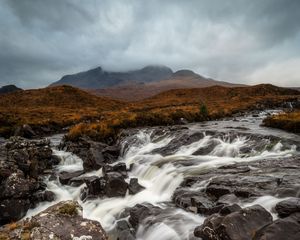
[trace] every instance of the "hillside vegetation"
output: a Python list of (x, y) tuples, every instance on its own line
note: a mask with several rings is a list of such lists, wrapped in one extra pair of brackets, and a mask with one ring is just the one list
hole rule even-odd
[(265, 126), (282, 129), (288, 131), (290, 131), (296, 133), (300, 133), (300, 112), (298, 109), (297, 111), (285, 113), (280, 114), (271, 116), (265, 119), (264, 119), (263, 123)]
[(167, 91), (142, 101), (127, 103), (108, 98), (95, 96), (86, 92), (73, 87), (67, 86), (50, 87), (42, 89), (21, 91), (0, 96), (0, 134), (3, 136), (8, 136), (14, 133), (15, 128), (23, 124), (28, 124), (35, 129), (43, 127), (51, 128), (55, 130), (60, 130), (64, 127), (71, 126), (68, 136), (71, 139), (75, 139), (85, 134), (95, 139), (110, 142), (114, 140), (120, 129), (131, 127), (163, 125), (170, 125), (181, 123), (183, 118), (188, 121), (200, 121), (219, 118), (231, 115), (240, 111), (246, 111), (256, 109), (263, 109), (278, 106), (286, 101), (292, 101), (300, 97), (299, 91), (276, 87), (271, 85), (259, 85), (251, 87), (243, 87), (229, 88), (217, 86), (197, 89), (180, 89)]

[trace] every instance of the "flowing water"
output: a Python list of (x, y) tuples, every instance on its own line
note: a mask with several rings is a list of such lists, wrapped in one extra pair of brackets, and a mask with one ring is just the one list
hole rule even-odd
[[(264, 159), (272, 159), (289, 157), (299, 155), (300, 136), (278, 130), (260, 127), (261, 120), (268, 112), (263, 112), (258, 115), (204, 123), (199, 123), (187, 125), (181, 131), (172, 131), (167, 127), (158, 133), (154, 128), (141, 129), (135, 134), (124, 139), (122, 153), (118, 161), (126, 163), (127, 167), (130, 167), (129, 178), (134, 177), (138, 178), (139, 183), (144, 186), (144, 190), (134, 195), (127, 195), (123, 198), (110, 198), (80, 201), (80, 190), (85, 186), (76, 187), (61, 185), (58, 180), (49, 180), (49, 177), (45, 179), (48, 189), (56, 194), (56, 202), (43, 203), (28, 212), (28, 217), (60, 201), (72, 199), (79, 201), (84, 210), (84, 217), (91, 219), (98, 220), (107, 231), (112, 230), (116, 223), (116, 218), (121, 211), (128, 207), (132, 207), (139, 203), (150, 203), (165, 209), (156, 218), (154, 223), (149, 220), (140, 225), (136, 235), (137, 239), (149, 240), (154, 239), (191, 239), (194, 228), (202, 223), (205, 218), (199, 215), (184, 211), (170, 204), (173, 193), (183, 180), (185, 176), (195, 175), (204, 170), (238, 162), (247, 162)], [(51, 137), (54, 154), (61, 158), (61, 162), (57, 167), (57, 171), (75, 171), (83, 168), (81, 159), (70, 153), (57, 150), (57, 146), (62, 136)], [(268, 196), (254, 200), (253, 204), (258, 203), (270, 210), (280, 199)], [(185, 142), (173, 148), (168, 146), (184, 135), (195, 136), (200, 136), (194, 141)], [(199, 190), (208, 184), (209, 179), (193, 186), (194, 190)], [(85, 174), (91, 176), (103, 176), (101, 170)], [(272, 141), (273, 137), (282, 141)], [(194, 155), (197, 151), (202, 153)], [(248, 203), (243, 206), (252, 205)]]

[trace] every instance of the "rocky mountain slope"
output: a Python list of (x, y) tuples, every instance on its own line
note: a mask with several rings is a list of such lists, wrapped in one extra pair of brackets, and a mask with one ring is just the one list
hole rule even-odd
[(240, 84), (235, 84), (221, 81), (217, 81), (213, 79), (204, 77), (189, 70), (181, 70), (172, 74), (169, 78), (157, 81), (149, 82), (141, 84), (133, 83), (120, 86), (115, 86), (107, 88), (99, 89), (93, 89), (88, 91), (99, 96), (106, 96), (111, 97), (117, 99), (128, 101), (136, 101), (151, 97), (162, 92), (167, 91), (173, 89), (198, 88), (209, 87), (217, 85), (222, 86), (229, 87), (233, 87), (244, 86)]
[(63, 85), (65, 84), (80, 88), (93, 89), (109, 87), (118, 85), (127, 84), (128, 82), (135, 83), (147, 82), (158, 81), (170, 77), (173, 73), (171, 69), (167, 67), (163, 66), (148, 66), (141, 69), (124, 72), (110, 72), (105, 70), (100, 67), (83, 72), (78, 73), (70, 75), (63, 76), (60, 80), (50, 85), (52, 86)]

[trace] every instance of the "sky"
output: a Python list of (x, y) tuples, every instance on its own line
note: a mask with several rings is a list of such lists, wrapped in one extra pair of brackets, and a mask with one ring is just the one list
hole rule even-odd
[(167, 65), (175, 71), (181, 69), (190, 69), (204, 76), (219, 80), (246, 84), (269, 83), (281, 86), (300, 86), (300, 0), (139, 0), (0, 0), (0, 85), (13, 84), (23, 88), (35, 88), (44, 87), (66, 75), (101, 66), (108, 71), (122, 71), (138, 69), (148, 65)]

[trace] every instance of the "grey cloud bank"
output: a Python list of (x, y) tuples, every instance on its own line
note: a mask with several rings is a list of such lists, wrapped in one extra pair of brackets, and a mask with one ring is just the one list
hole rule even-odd
[(300, 0), (225, 0), (192, 0), (188, 1), (174, 0), (151, 0), (147, 1), (137, 0), (83, 0), (1, 0), (0, 5), (0, 85), (15, 84), (24, 88), (32, 88), (43, 87), (61, 78), (62, 75), (73, 73), (99, 66), (109, 70), (132, 70), (151, 64), (164, 64), (176, 70), (186, 68), (216, 79), (238, 83), (254, 84), (264, 82), (284, 86), (300, 86)]

